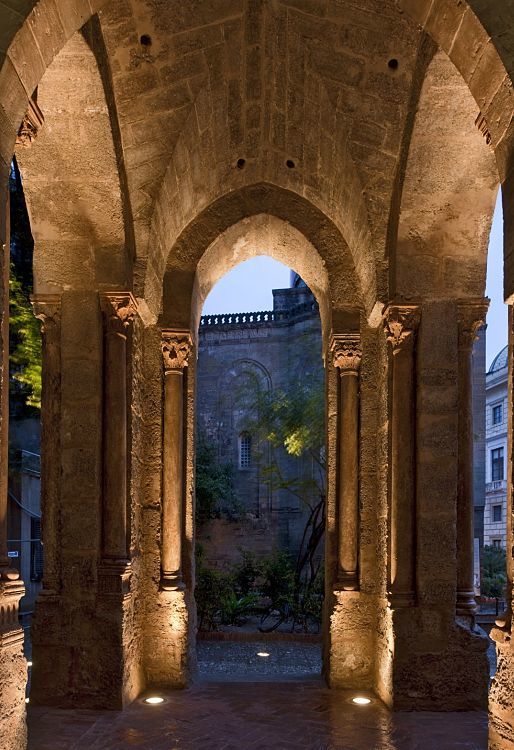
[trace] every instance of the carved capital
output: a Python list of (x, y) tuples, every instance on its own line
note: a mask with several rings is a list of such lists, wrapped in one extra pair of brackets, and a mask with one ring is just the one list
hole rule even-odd
[(471, 300), (458, 303), (458, 320), (459, 348), (468, 349), (472, 349), (474, 343), (477, 339), (479, 329), (485, 324), (486, 316), (489, 305), (489, 299), (482, 299), (478, 300)]
[(333, 334), (331, 339), (330, 350), (332, 354), (333, 365), (340, 370), (341, 375), (349, 373), (358, 373), (361, 364), (362, 352), (359, 335), (353, 334)]
[(188, 360), (191, 352), (192, 342), (189, 332), (181, 331), (162, 331), (162, 340), (161, 345), (165, 372), (181, 370), (188, 365)]
[(100, 295), (100, 302), (102, 310), (104, 314), (107, 326), (113, 331), (123, 333), (132, 321), (137, 313), (137, 304), (133, 295), (129, 292), (114, 292), (110, 293), (104, 293)]
[(41, 331), (43, 335), (48, 333), (52, 329), (59, 326), (61, 314), (61, 299), (59, 295), (31, 295), (31, 301), (35, 317), (40, 320), (42, 324)]
[(17, 135), (16, 144), (26, 148), (31, 146), (33, 142), (36, 138), (44, 122), (44, 117), (42, 111), (34, 100), (30, 99), (28, 109), (24, 116)]
[(397, 353), (408, 346), (412, 346), (414, 342), (416, 333), (420, 320), (420, 307), (417, 305), (402, 305), (390, 304), (386, 308), (383, 314), (384, 327), (387, 340), (392, 345), (393, 354)]

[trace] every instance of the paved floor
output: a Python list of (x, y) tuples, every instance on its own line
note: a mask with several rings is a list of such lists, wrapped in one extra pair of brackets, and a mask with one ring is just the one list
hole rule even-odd
[(487, 746), (487, 716), (483, 713), (389, 713), (378, 701), (364, 707), (353, 706), (350, 695), (340, 691), (331, 691), (315, 682), (303, 681), (296, 683), (211, 683), (184, 691), (165, 694), (166, 702), (158, 706), (149, 706), (138, 700), (123, 712), (68, 711), (33, 708), (29, 710), (29, 750), (125, 750), (130, 747), (152, 750), (485, 750)]
[[(318, 644), (263, 642), (246, 643), (202, 642), (198, 644), (200, 684), (187, 690), (165, 693), (163, 705), (150, 706), (138, 700), (123, 712), (64, 710), (29, 707), (29, 750), (182, 750), (485, 750), (487, 746), (487, 717), (485, 713), (389, 713), (378, 700), (361, 708), (351, 702), (352, 694), (328, 690), (320, 681), (321, 653)], [(258, 652), (270, 653), (268, 657), (257, 656)]]
[(321, 644), (294, 642), (258, 641), (246, 642), (199, 641), (197, 645), (197, 655), (200, 681), (211, 682), (240, 682), (279, 680), (318, 679), (321, 673)]

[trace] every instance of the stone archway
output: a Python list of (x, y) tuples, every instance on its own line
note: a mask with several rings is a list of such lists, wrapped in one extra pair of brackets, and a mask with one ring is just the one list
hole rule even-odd
[[(344, 262), (344, 245), (339, 240), (338, 249), (325, 246), (324, 258), (306, 236), (290, 223), (276, 216), (261, 213), (250, 215), (231, 225), (202, 250), (203, 235), (195, 242), (193, 226), (188, 235), (188, 247), (198, 249), (198, 256), (191, 253), (179, 276), (174, 257), (181, 257), (180, 251), (172, 250), (164, 283), (165, 291), (162, 317), (160, 321), (165, 377), (164, 406), (163, 499), (163, 539), (182, 539), (180, 559), (175, 560), (172, 585), (165, 584), (150, 605), (152, 621), (160, 620), (159, 632), (164, 631), (174, 612), (182, 612), (180, 635), (172, 636), (176, 649), (170, 649), (170, 641), (153, 645), (152, 653), (147, 654), (149, 672), (164, 680), (164, 673), (177, 675), (177, 654), (181, 664), (195, 665), (191, 650), (192, 588), (194, 584), (192, 557), (194, 538), (193, 514), (195, 353), (196, 335), (203, 300), (217, 280), (236, 264), (256, 255), (266, 254), (289, 265), (311, 286), (320, 306), (327, 384), (328, 446), (326, 557), (326, 610), (324, 620), (324, 672), (331, 685), (367, 689), (372, 681), (373, 655), (372, 636), (367, 625), (355, 623), (354, 611), (368, 609), (370, 621), (375, 601), (360, 592), (361, 581), (372, 580), (375, 575), (371, 558), (360, 562), (359, 541), (361, 523), (369, 529), (373, 509), (369, 507), (359, 516), (359, 485), (365, 486), (371, 470), (363, 453), (363, 471), (365, 477), (361, 484), (356, 468), (361, 458), (358, 428), (359, 401), (358, 380), (362, 353), (361, 320), (357, 288), (351, 290), (351, 274), (342, 285), (334, 276), (335, 287), (330, 281), (330, 269)], [(176, 291), (179, 277), (185, 293), (166, 298), (166, 290), (172, 285)], [(340, 435), (344, 435), (347, 447), (343, 461), (337, 460)], [(184, 484), (177, 490), (176, 469), (182, 462)], [(184, 508), (182, 517), (165, 510), (178, 506)], [(182, 403), (181, 418), (170, 419)], [(363, 386), (362, 398), (369, 398), (369, 391)], [(174, 581), (178, 575), (182, 579), (179, 586)], [(198, 228), (203, 232), (203, 219)]]

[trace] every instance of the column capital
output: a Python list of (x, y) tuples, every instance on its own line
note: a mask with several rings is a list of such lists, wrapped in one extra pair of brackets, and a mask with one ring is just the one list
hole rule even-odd
[(387, 340), (392, 346), (393, 354), (397, 353), (404, 348), (413, 344), (415, 335), (419, 325), (421, 316), (421, 309), (419, 305), (414, 305), (390, 303), (385, 307), (382, 316)]
[(35, 317), (42, 322), (42, 332), (45, 333), (50, 325), (57, 325), (60, 323), (61, 307), (61, 296), (57, 294), (50, 294), (46, 295), (31, 295), (30, 299), (33, 309)]
[(162, 330), (162, 337), (161, 346), (165, 373), (173, 371), (181, 371), (187, 366), (192, 347), (192, 340), (189, 331), (181, 330), (183, 331)]
[(123, 333), (137, 314), (137, 303), (131, 292), (115, 291), (113, 292), (106, 292), (100, 293), (100, 304), (107, 323), (109, 327), (118, 332)]
[(486, 298), (463, 300), (458, 301), (458, 326), (459, 348), (471, 348), (478, 337), (478, 331), (485, 323), (487, 313), (490, 301), (487, 297)]
[(359, 334), (332, 334), (330, 342), (330, 351), (332, 355), (333, 366), (339, 370), (341, 375), (350, 374), (357, 374), (360, 367), (362, 356), (362, 349)]

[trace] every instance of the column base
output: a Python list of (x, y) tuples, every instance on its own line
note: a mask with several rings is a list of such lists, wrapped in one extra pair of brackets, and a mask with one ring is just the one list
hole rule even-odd
[(186, 587), (183, 580), (181, 571), (176, 573), (162, 573), (160, 583), (160, 589), (166, 591), (184, 591)]
[(130, 584), (132, 572), (130, 561), (122, 559), (108, 559), (101, 560), (98, 571), (98, 592), (100, 596), (107, 595), (121, 596), (123, 598), (130, 596), (131, 590)]
[(27, 677), (27, 668), (23, 650), (24, 632), (18, 621), (19, 601), (24, 594), (24, 587), (18, 572), (4, 566), (0, 570), (0, 730), (1, 746), (7, 750), (24, 750), (26, 746), (26, 728), (24, 699)]
[(341, 571), (335, 583), (333, 588), (334, 592), (349, 591), (356, 591), (359, 589), (359, 585), (357, 571)]
[(413, 607), (416, 605), (416, 600), (415, 593), (411, 591), (403, 592), (397, 592), (389, 591), (387, 595), (388, 604), (391, 609), (397, 609)]
[(474, 591), (468, 591), (457, 591), (456, 614), (460, 616), (474, 616), (476, 613), (477, 605), (474, 596)]

